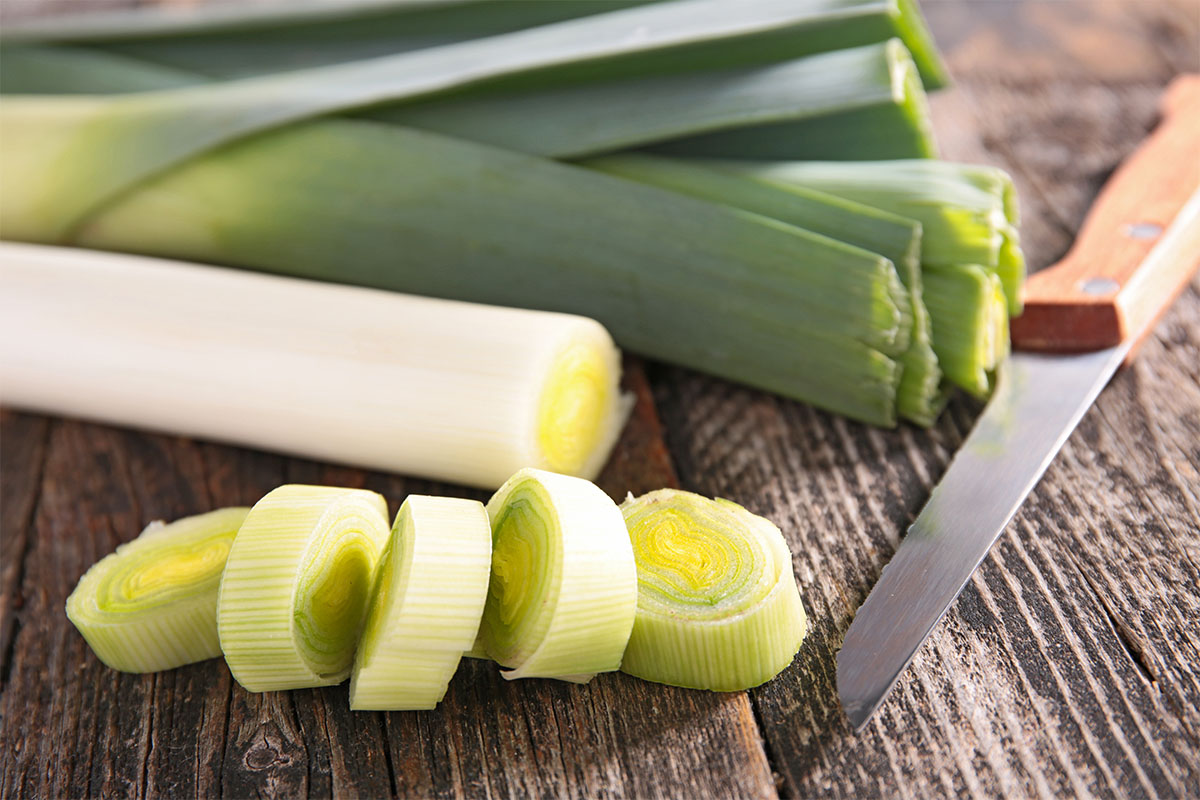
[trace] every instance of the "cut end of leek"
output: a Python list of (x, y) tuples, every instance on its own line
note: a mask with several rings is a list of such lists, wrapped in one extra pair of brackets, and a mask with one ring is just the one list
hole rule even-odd
[(519, 471), (502, 486), (487, 504), (492, 530), (491, 579), (480, 632), (489, 657), (510, 670), (502, 674), (508, 679), (539, 677), (585, 682), (595, 673), (617, 670), (632, 626), (637, 600), (636, 568), (621, 512), (602, 490), (585, 480), (529, 468)]
[(579, 324), (577, 333), (554, 357), (540, 395), (536, 428), (540, 462), (548, 471), (591, 478), (598, 474), (608, 457), (631, 407), (630, 398), (620, 396), (619, 387), (621, 371), (620, 354), (607, 331), (599, 323)]
[(689, 688), (731, 692), (760, 685), (786, 668), (798, 651), (806, 630), (806, 618), (792, 569), (790, 552), (778, 526), (727, 500), (712, 500), (684, 491), (665, 489), (627, 500), (622, 507), (637, 562), (639, 592), (637, 617), (620, 670), (646, 680)]
[(474, 500), (412, 495), (405, 500), (395, 521), (387, 547), (381, 557), (364, 629), (356, 655), (350, 686), (351, 709), (392, 710), (433, 709), (442, 698), (463, 654), (473, 647), (488, 591), (491, 548), (491, 529), (484, 505)]
[(111, 668), (126, 672), (154, 672), (220, 656), (215, 613), (221, 575), (233, 540), (250, 508), (228, 508), (167, 523), (152, 523), (137, 537), (90, 567), (66, 602), (66, 615), (85, 638), (99, 659)]
[(389, 536), (386, 503), (381, 495), (365, 490), (296, 485), (285, 485), (267, 494), (249, 512), (230, 551), (220, 589), (217, 611), (220, 646), (236, 680), (249, 691), (267, 691), (338, 684), (349, 676), (378, 558)]

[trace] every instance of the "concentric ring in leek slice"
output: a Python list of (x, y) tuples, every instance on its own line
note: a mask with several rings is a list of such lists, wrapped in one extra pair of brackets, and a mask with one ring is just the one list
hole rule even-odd
[(684, 687), (722, 691), (742, 690), (766, 682), (785, 668), (798, 651), (806, 629), (806, 619), (792, 569), (790, 552), (779, 529), (773, 523), (723, 499), (712, 500), (687, 492), (665, 489), (627, 500), (622, 507), (637, 561), (639, 592), (637, 617), (620, 670), (647, 680)]
[(398, 710), (432, 709), (441, 700), (463, 654), (474, 645), (488, 589), (491, 548), (491, 529), (484, 505), (474, 500), (413, 495), (407, 498), (399, 511), (378, 567), (365, 627), (357, 650), (350, 685), (351, 709)]
[(586, 480), (529, 468), (518, 471), (500, 488), (487, 505), (492, 531), (491, 578), (480, 633), (488, 656), (510, 670), (502, 673), (506, 679), (545, 677), (586, 683), (595, 673), (617, 670), (632, 626), (637, 600), (636, 566), (620, 510), (602, 490)]
[(383, 496), (364, 490), (287, 484), (268, 493), (252, 508), (232, 546), (221, 583), (217, 612), (220, 643), (230, 670), (241, 685), (251, 691), (267, 691), (338, 684), (348, 677), (364, 620), (376, 563), (388, 537), (387, 509)]
[(113, 669), (128, 672), (154, 672), (220, 656), (216, 620), (217, 597), (222, 571), (232, 542), (249, 508), (226, 508), (169, 523), (153, 522), (138, 536), (89, 568), (65, 603), (67, 616), (88, 642), (99, 659)]

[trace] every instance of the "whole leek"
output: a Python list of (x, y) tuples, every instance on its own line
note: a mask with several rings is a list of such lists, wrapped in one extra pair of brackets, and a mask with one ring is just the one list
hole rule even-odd
[(591, 320), (567, 315), (460, 303), (129, 256), (0, 242), (0, 398), (10, 404), (232, 442), (328, 460), (493, 488), (522, 466), (537, 466), (594, 478), (606, 461), (629, 409), (619, 390), (620, 356), (605, 329)]
[(153, 522), (135, 539), (119, 546), (116, 551), (97, 562), (85, 573), (65, 604), (67, 615), (100, 660), (113, 669), (128, 672), (154, 672), (220, 656), (216, 618), (217, 596), (222, 573), (234, 537), (249, 512), (249, 508), (226, 508), (168, 523)]

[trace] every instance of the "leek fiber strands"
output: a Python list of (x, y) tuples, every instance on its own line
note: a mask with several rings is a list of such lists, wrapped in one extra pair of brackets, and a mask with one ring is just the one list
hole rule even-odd
[(638, 600), (637, 571), (621, 511), (603, 491), (589, 481), (526, 468), (513, 475), (486, 505), (492, 528), (492, 574), (479, 637), (489, 657), (509, 670), (502, 673), (506, 679), (545, 677), (585, 683), (596, 673), (617, 670), (629, 637)]
[(228, 441), (322, 459), (494, 488), (523, 465), (592, 477), (604, 466), (628, 408), (619, 393), (620, 355), (602, 326), (582, 317), (451, 302), (137, 257), (0, 242), (0, 395), (5, 403)]
[(926, 160), (902, 160), (873, 162), (769, 162), (721, 161), (714, 165), (748, 176), (780, 184), (816, 189), (917, 220), (922, 224), (921, 260), (925, 275), (924, 298), (931, 315), (933, 347), (949, 380), (980, 397), (991, 391), (994, 370), (1008, 353), (1008, 317), (1020, 313), (1025, 264), (1019, 241), (1017, 204), (1011, 178), (999, 168)]
[(627, 500), (621, 507), (637, 561), (638, 603), (636, 619), (620, 670), (647, 680), (686, 687), (722, 691), (744, 690), (771, 679), (788, 665), (798, 651), (806, 629), (806, 619), (793, 572), (790, 552), (777, 526), (724, 499), (711, 500), (688, 492), (665, 489)]
[(735, 165), (744, 172), (763, 178), (815, 188), (920, 221), (923, 227), (922, 263), (945, 268), (972, 263), (997, 274), (1004, 289), (1010, 317), (1021, 314), (1021, 288), (1025, 275), (1025, 260), (1019, 244), (1019, 216), (1015, 190), (1010, 176), (999, 168), (932, 160), (900, 160), (850, 163), (791, 162)]
[(246, 690), (258, 692), (339, 684), (349, 676), (367, 608), (377, 561), (388, 539), (387, 508), (382, 496), (365, 490), (289, 485), (273, 490), (256, 503), (242, 525), (229, 552), (221, 582), (217, 608), (217, 621), (221, 650), (234, 677)]
[(822, 192), (791, 185), (776, 184), (687, 161), (637, 154), (619, 154), (590, 159), (583, 163), (589, 168), (749, 211), (867, 249), (891, 259), (909, 293), (912, 328), (908, 349), (897, 358), (902, 371), (897, 391), (897, 412), (903, 417), (922, 425), (931, 425), (943, 403), (945, 394), (939, 387), (942, 374), (932, 347), (929, 315), (924, 303), (920, 265), (921, 223)]
[(382, 555), (369, 604), (369, 612), (357, 650), (350, 685), (350, 708), (354, 709), (403, 710), (433, 708), (441, 700), (464, 652), (473, 647), (488, 593), (491, 558), (491, 527), (483, 504), (472, 500), (411, 495), (403, 502)]
[(66, 614), (102, 662), (114, 669), (127, 672), (160, 671), (221, 655), (216, 619), (219, 584), (232, 541), (250, 509), (227, 508), (167, 523), (151, 523), (137, 538), (118, 547), (116, 551), (90, 567), (67, 600)]

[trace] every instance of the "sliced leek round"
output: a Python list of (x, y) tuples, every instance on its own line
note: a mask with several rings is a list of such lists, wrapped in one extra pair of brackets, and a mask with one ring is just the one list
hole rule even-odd
[(412, 495), (403, 503), (380, 561), (370, 602), (370, 608), (355, 658), (350, 685), (351, 709), (398, 710), (432, 709), (441, 700), (463, 654), (474, 645), (488, 589), (491, 549), (491, 529), (484, 505), (474, 500)]
[(773, 523), (723, 499), (712, 500), (687, 492), (663, 488), (621, 505), (638, 566), (638, 607), (636, 620), (620, 670), (650, 681), (691, 688), (730, 692), (762, 684), (784, 669), (798, 651), (806, 629), (806, 618), (793, 573), (790, 552), (779, 529)]
[(602, 490), (585, 480), (528, 468), (516, 472), (487, 503), (492, 533), (491, 578), (480, 633), (488, 656), (509, 670), (502, 673), (506, 679), (545, 677), (586, 683), (595, 673), (617, 670), (633, 624), (637, 600), (636, 564), (620, 510)]
[(217, 596), (223, 568), (232, 542), (250, 508), (227, 508), (167, 523), (153, 522), (137, 537), (90, 567), (66, 602), (66, 614), (87, 641), (99, 659), (113, 669), (128, 672), (154, 672), (220, 656), (216, 619)]
[(365, 490), (287, 484), (268, 493), (251, 509), (230, 551), (220, 589), (217, 611), (220, 645), (235, 679), (249, 691), (267, 691), (338, 684), (348, 677), (367, 608), (374, 570), (389, 533), (386, 503), (381, 495)]

